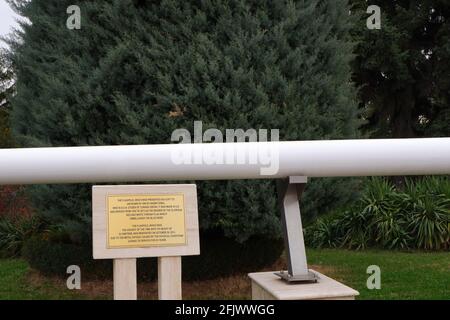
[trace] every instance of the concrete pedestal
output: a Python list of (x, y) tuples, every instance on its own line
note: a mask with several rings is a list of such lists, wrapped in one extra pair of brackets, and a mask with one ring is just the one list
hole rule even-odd
[(252, 299), (255, 300), (354, 300), (355, 296), (359, 295), (359, 292), (314, 270), (309, 270), (316, 274), (319, 278), (317, 283), (288, 283), (281, 279), (272, 272), (249, 273), (252, 283)]

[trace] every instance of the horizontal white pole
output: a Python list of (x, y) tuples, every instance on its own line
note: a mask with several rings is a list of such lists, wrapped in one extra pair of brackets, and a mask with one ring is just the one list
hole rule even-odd
[(84, 183), (186, 180), (259, 179), (263, 178), (267, 179), (285, 177), (293, 175), (304, 175), (310, 177), (334, 177), (400, 175), (427, 175), (450, 174), (450, 138), (429, 138), (423, 139), (346, 140), (267, 142), (245, 143), (213, 143), (189, 144), (113, 146), (0, 149), (0, 184)]

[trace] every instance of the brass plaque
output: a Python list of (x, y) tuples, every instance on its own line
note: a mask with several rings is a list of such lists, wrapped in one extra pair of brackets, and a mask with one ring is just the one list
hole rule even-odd
[(107, 248), (111, 249), (120, 248), (136, 248), (166, 246), (186, 245), (185, 206), (183, 194), (127, 194), (123, 195), (107, 195)]

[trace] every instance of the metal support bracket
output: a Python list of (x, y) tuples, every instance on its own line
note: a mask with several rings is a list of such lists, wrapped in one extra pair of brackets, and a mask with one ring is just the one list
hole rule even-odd
[(279, 203), (281, 210), (281, 215), (284, 235), (285, 245), (287, 253), (288, 271), (282, 271), (276, 274), (284, 280), (288, 282), (317, 282), (317, 275), (309, 270), (308, 271), (304, 240), (299, 201), (305, 188), (307, 181), (307, 176), (291, 176), (287, 178), (279, 180), (277, 185), (278, 191)]

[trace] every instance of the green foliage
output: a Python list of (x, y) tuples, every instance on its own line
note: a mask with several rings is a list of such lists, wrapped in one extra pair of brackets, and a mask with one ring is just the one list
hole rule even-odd
[(338, 220), (334, 218), (324, 217), (317, 220), (316, 223), (306, 228), (305, 237), (305, 241), (309, 246), (317, 248), (328, 247), (332, 248), (337, 246), (338, 242), (335, 240), (341, 238), (341, 233), (339, 227)]
[(412, 183), (408, 183), (406, 187), (406, 192), (412, 203), (409, 209), (410, 217), (407, 222), (409, 223), (407, 230), (411, 233), (416, 235), (415, 240), (415, 246), (419, 248), (430, 249), (438, 249), (445, 246), (448, 248), (450, 239), (450, 186), (449, 181), (436, 178), (426, 180), (416, 189)]
[[(262, 237), (253, 237), (242, 243), (213, 234), (201, 235), (201, 256), (193, 256), (183, 257), (183, 280), (197, 280), (210, 279), (233, 274), (258, 270), (277, 261), (283, 252), (282, 240), (273, 240)], [(66, 277), (66, 270), (69, 265), (79, 265), (83, 273), (83, 278), (90, 279), (112, 279), (112, 260), (92, 260), (91, 248), (66, 242), (61, 237), (57, 242), (54, 234), (50, 237), (35, 236), (27, 241), (22, 251), (23, 256), (29, 263), (31, 267), (47, 275), (55, 275), (59, 277)], [(157, 264), (154, 258), (138, 259), (138, 280), (143, 281), (155, 280), (156, 276)]]
[(11, 147), (13, 146), (10, 132), (9, 123), (9, 112), (6, 108), (0, 107), (0, 148), (6, 148)]
[(262, 236), (254, 236), (242, 243), (217, 235), (217, 232), (208, 232), (210, 233), (201, 235), (201, 256), (191, 256), (183, 258), (183, 277), (189, 280), (210, 279), (229, 275), (255, 271), (274, 264), (280, 257), (284, 249), (283, 240), (279, 239), (272, 239)]
[(35, 217), (31, 218), (24, 218), (17, 220), (13, 220), (4, 218), (0, 219), (0, 254), (3, 256), (14, 257), (19, 255), (25, 243), (29, 239), (34, 235), (42, 232), (44, 224), (39, 218)]
[[(360, 88), (361, 109), (367, 122), (363, 129), (377, 137), (450, 136), (450, 2), (439, 0), (406, 0), (402, 1), (380, 0), (350, 0), (354, 12), (360, 18), (353, 28), (354, 39), (358, 44), (355, 51), (356, 57), (354, 65), (354, 80)], [(381, 9), (381, 30), (369, 30), (366, 26), (366, 20), (370, 15), (365, 13), (368, 5), (378, 5)]]
[(9, 148), (13, 146), (10, 127), (9, 118), (9, 102), (14, 89), (13, 82), (13, 75), (11, 67), (7, 58), (6, 52), (0, 48), (0, 148)]
[[(213, 127), (223, 130), (227, 128), (279, 128), (281, 140), (333, 139), (356, 137), (358, 124), (354, 90), (350, 80), (350, 63), (352, 48), (348, 35), (350, 24), (347, 0), (329, 1), (313, 0), (281, 2), (245, 0), (181, 1), (168, 0), (156, 1), (85, 1), (79, 4), (82, 15), (80, 31), (65, 28), (67, 6), (73, 3), (67, 0), (30, 1), (17, 0), (18, 10), (31, 21), (11, 44), (17, 77), (17, 93), (12, 102), (12, 119), (14, 132), (20, 143), (28, 147), (83, 145), (104, 145), (169, 143), (172, 131), (178, 128), (192, 129), (194, 119), (203, 121), (204, 130)], [(198, 182), (201, 230), (219, 230), (227, 237), (243, 242), (255, 235), (270, 239), (279, 239), (281, 230), (275, 198), (275, 184), (271, 181)], [(74, 243), (90, 242), (90, 186), (59, 186), (32, 186), (31, 195), (36, 210), (57, 225), (63, 225)], [(313, 217), (347, 199), (352, 191), (338, 179), (311, 182), (306, 195), (306, 215)]]
[(405, 190), (397, 190), (387, 179), (375, 178), (370, 180), (359, 204), (344, 213), (325, 219), (321, 219), (315, 224), (306, 229), (306, 237), (308, 244), (314, 247), (343, 247), (361, 249), (374, 246), (390, 249), (405, 249), (444, 250), (450, 248), (450, 186), (448, 178), (428, 177), (418, 180), (406, 180)]
[(84, 247), (66, 243), (54, 242), (44, 238), (40, 235), (36, 235), (25, 242), (22, 251), (22, 256), (27, 260), (31, 267), (41, 272), (46, 275), (56, 275), (62, 277), (67, 275), (66, 271), (68, 266), (73, 265), (78, 265), (83, 271), (82, 277), (88, 279), (94, 275), (101, 278), (103, 276), (108, 277), (112, 277), (112, 262), (104, 260), (93, 260), (90, 251)]

